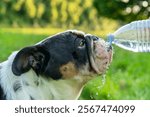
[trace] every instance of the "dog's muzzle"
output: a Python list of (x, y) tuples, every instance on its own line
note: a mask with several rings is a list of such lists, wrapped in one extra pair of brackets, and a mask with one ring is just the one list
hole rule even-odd
[(113, 52), (112, 51), (112, 46), (100, 38), (97, 37), (92, 35), (87, 35), (85, 36), (87, 43), (87, 47), (89, 59), (89, 61), (92, 71), (93, 71), (97, 74), (101, 74), (105, 73), (105, 72), (108, 68), (112, 59)]

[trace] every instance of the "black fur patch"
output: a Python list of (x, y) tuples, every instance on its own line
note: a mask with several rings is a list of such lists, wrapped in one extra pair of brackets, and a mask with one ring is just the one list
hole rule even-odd
[(16, 81), (13, 85), (13, 89), (15, 93), (16, 92), (22, 89), (22, 85), (21, 85), (20, 81)]
[(3, 90), (1, 86), (0, 87), (0, 100), (6, 100), (6, 97)]
[(34, 46), (30, 47), (26, 47), (19, 51), (16, 56), (12, 64), (12, 71), (15, 75), (19, 76), (24, 73), (28, 72), (31, 68), (34, 70), (37, 75), (42, 74), (45, 68), (45, 64), (48, 62), (49, 58), (49, 53), (40, 46)]
[[(5, 100), (6, 98), (6, 97), (2, 88), (0, 84), (0, 100)], [(0, 64), (0, 69), (1, 71), (2, 67)], [(1, 85), (1, 81), (0, 83)]]
[(35, 100), (31, 95), (30, 98), (31, 100)]
[[(19, 76), (24, 73), (30, 71), (28, 70), (33, 69), (38, 76), (40, 75), (45, 77), (47, 78), (51, 78), (55, 80), (61, 79), (62, 77), (62, 75), (60, 71), (60, 67), (70, 62), (75, 63), (75, 67), (79, 70), (79, 68), (81, 68), (87, 63), (89, 63), (89, 60), (88, 60), (91, 53), (90, 54), (90, 44), (86, 44), (91, 42), (89, 39), (85, 38), (83, 34), (81, 35), (69, 31), (67, 32), (61, 33), (54, 36), (48, 38), (44, 41), (43, 42), (36, 45), (35, 46), (27, 47), (19, 51), (15, 58), (13, 62), (12, 69), (13, 73), (18, 76)], [(85, 47), (88, 46), (89, 46), (89, 47)]]

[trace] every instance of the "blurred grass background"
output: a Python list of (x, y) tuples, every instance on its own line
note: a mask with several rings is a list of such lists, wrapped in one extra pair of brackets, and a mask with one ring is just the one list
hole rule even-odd
[[(106, 35), (114, 31), (121, 26), (127, 23), (135, 20), (144, 19), (148, 19), (150, 15), (150, 2), (143, 0), (135, 1), (137, 0), (111, 0), (113, 1), (106, 0), (102, 1), (98, 0), (41, 0), (1, 0), (0, 3), (0, 62), (5, 61), (8, 57), (13, 51), (18, 50), (22, 48), (36, 43), (49, 36), (62, 31), (70, 29), (76, 29), (84, 31), (84, 32), (94, 34), (100, 37), (106, 38)], [(108, 99), (150, 99), (150, 53), (135, 53), (128, 51), (124, 50), (114, 46), (114, 58), (112, 63), (104, 78), (101, 76), (99, 76), (88, 83), (85, 87), (79, 99), (99, 99), (103, 100)]]

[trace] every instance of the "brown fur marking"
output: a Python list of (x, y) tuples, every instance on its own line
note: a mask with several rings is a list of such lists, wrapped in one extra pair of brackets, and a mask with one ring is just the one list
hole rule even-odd
[(77, 70), (74, 63), (70, 62), (66, 64), (61, 66), (60, 69), (60, 71), (64, 79), (66, 79), (73, 78), (76, 74), (77, 76)]

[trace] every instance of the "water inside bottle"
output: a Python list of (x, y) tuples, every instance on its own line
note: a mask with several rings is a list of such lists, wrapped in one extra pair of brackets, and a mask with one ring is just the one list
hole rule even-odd
[(137, 52), (150, 52), (150, 42), (140, 42), (136, 40), (130, 40), (122, 39), (118, 39), (111, 42), (116, 45), (117, 45), (117, 46), (130, 51)]
[(143, 20), (131, 22), (132, 23), (123, 26), (116, 31), (112, 34), (108, 35), (108, 42), (111, 44), (112, 43), (124, 49), (129, 50), (135, 52), (150, 52), (150, 21), (149, 19), (147, 20)]

